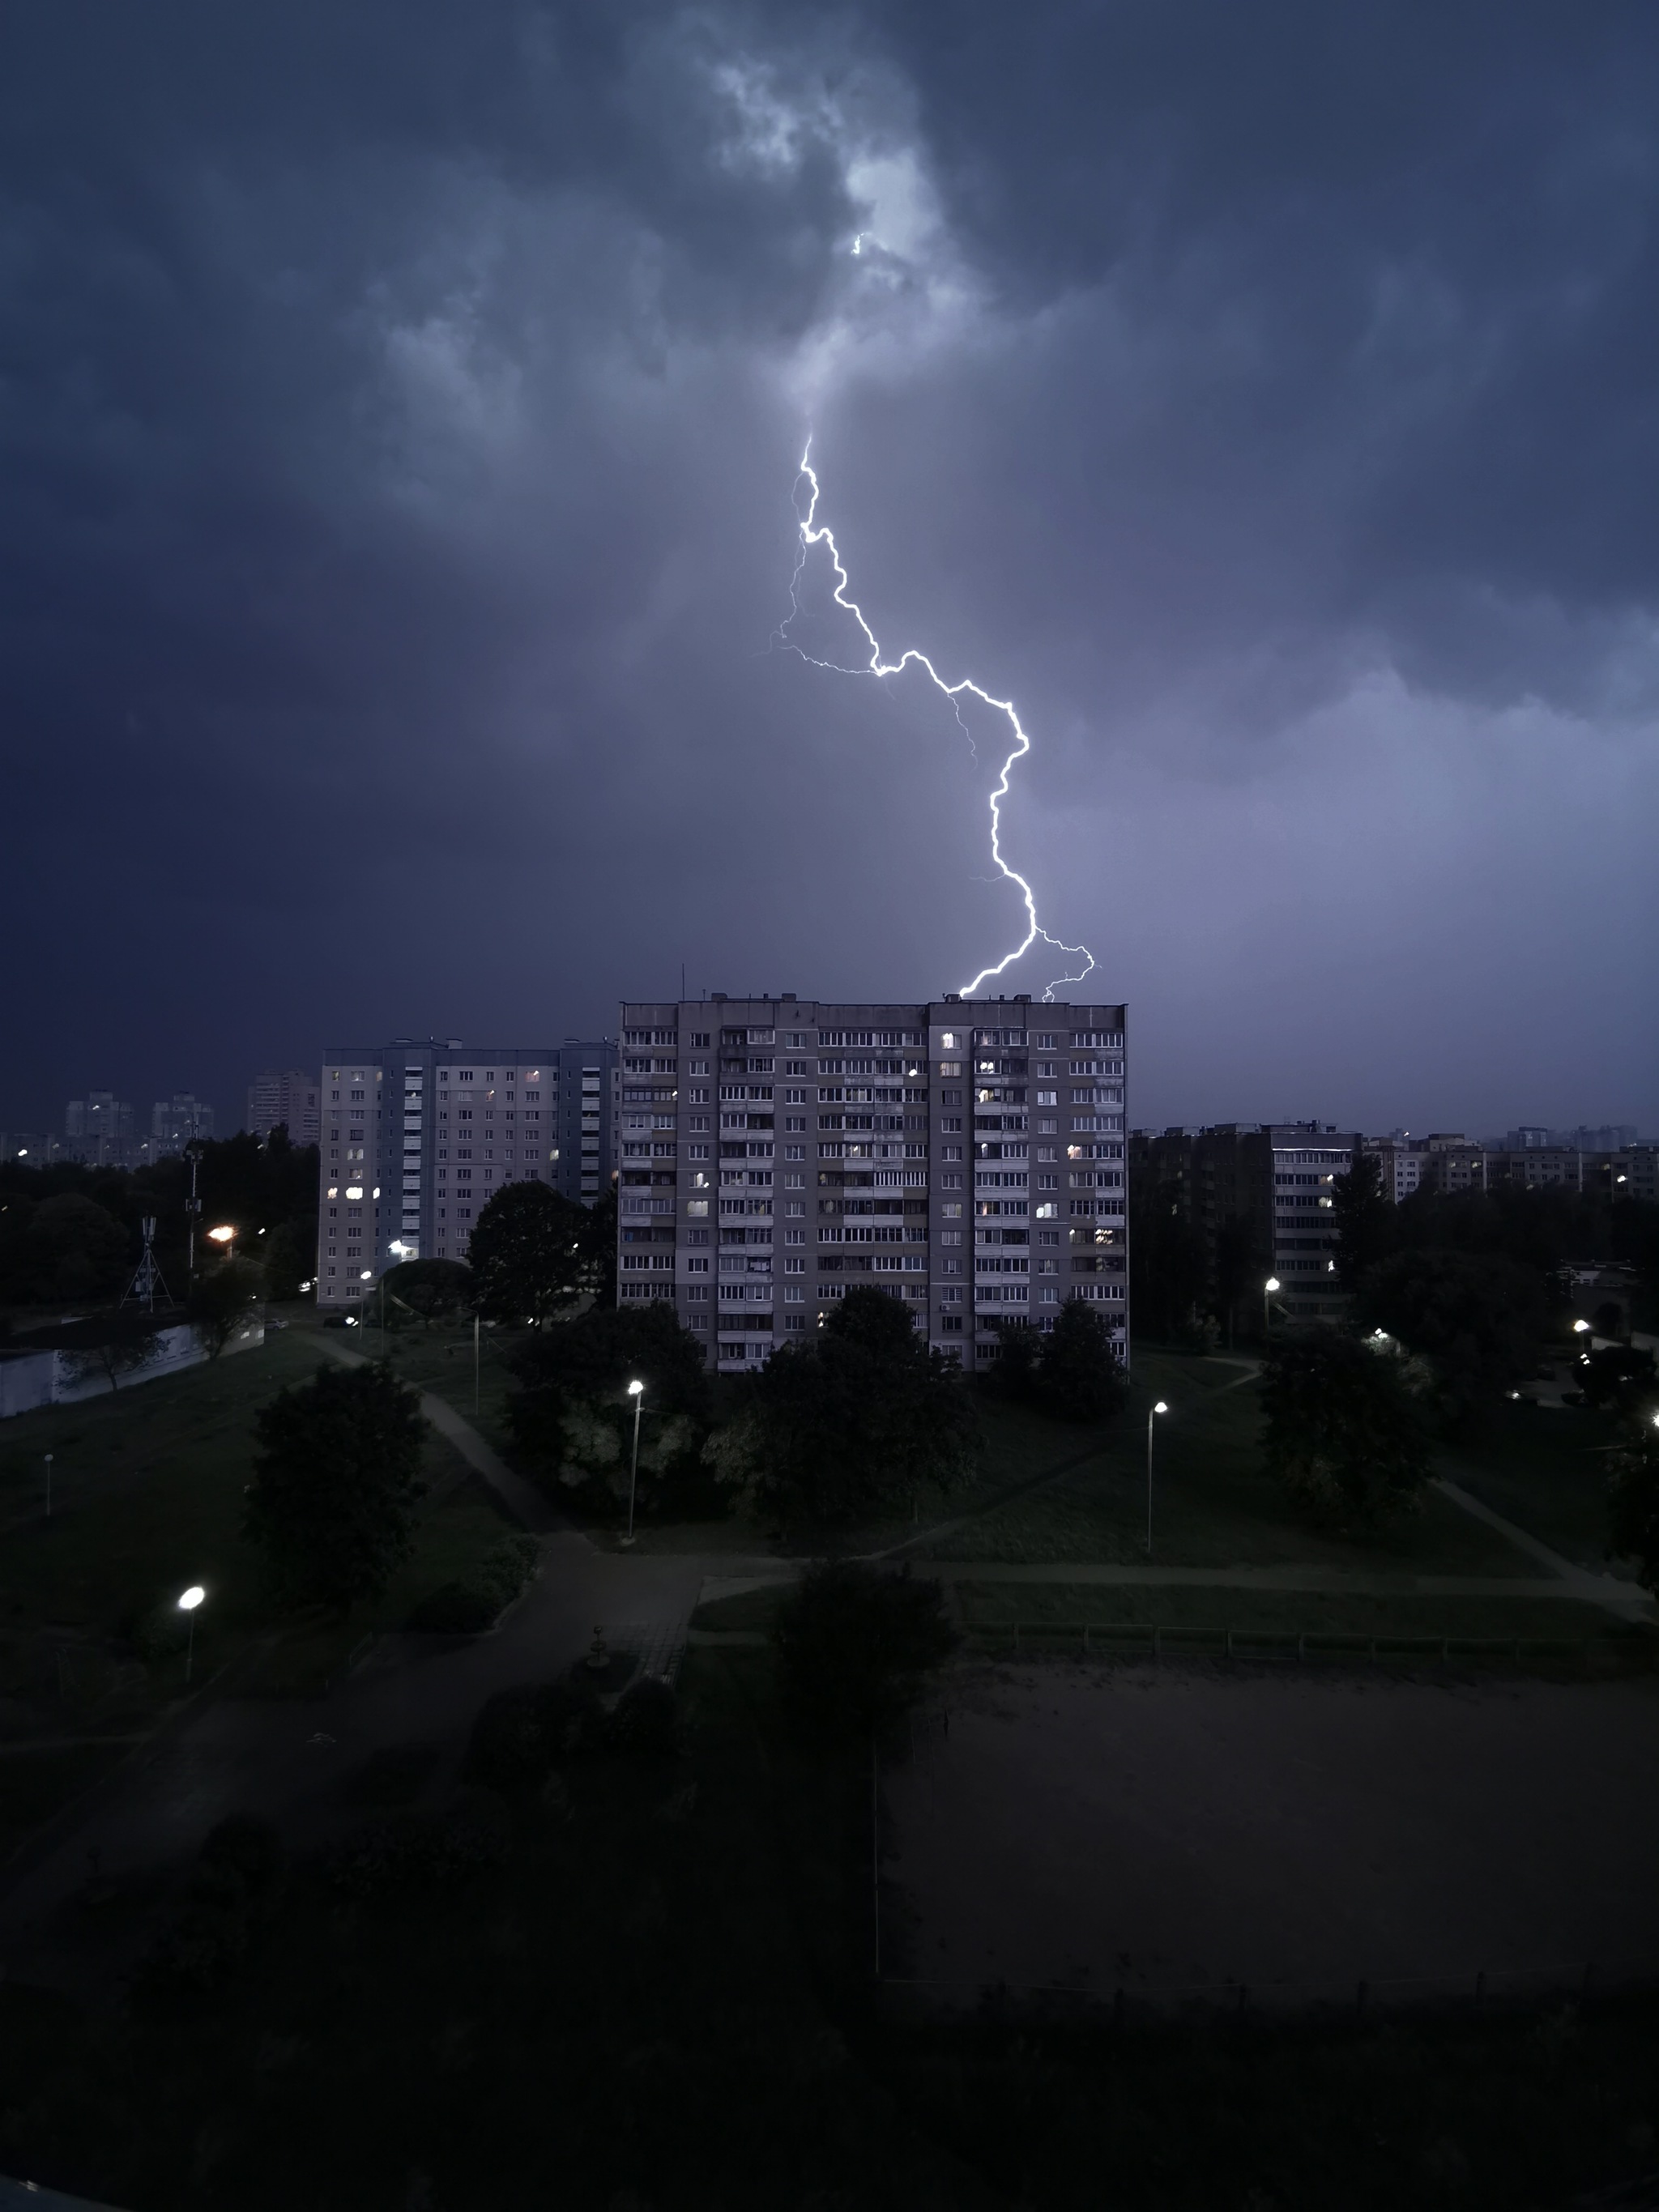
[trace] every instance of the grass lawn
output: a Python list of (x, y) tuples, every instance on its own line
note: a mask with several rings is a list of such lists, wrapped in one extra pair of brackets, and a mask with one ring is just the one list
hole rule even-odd
[[(264, 1347), (72, 1407), (43, 1409), (9, 1422), (0, 1437), (0, 1510), (9, 1517), (0, 1562), (0, 1745), (144, 1732), (184, 1692), (182, 1654), (145, 1663), (130, 1641), (137, 1622), (196, 1581), (210, 1593), (197, 1617), (195, 1668), (198, 1683), (270, 1636), (278, 1639), (239, 1686), (287, 1691), (316, 1689), (369, 1629), (400, 1626), (419, 1596), (465, 1571), (508, 1527), (445, 1440), (429, 1432), (424, 1465), (428, 1490), (413, 1554), (380, 1602), (323, 1629), (273, 1614), (263, 1595), (257, 1558), (239, 1535), (258, 1409), (284, 1385), (309, 1378), (323, 1356), (307, 1330), (270, 1332)], [(122, 1753), (119, 1741), (64, 1750), (13, 1751), (0, 1759), (0, 1858), (40, 1818)], [(42, 1517), (41, 1458), (54, 1453), (53, 1516)]]
[(1548, 1408), (1505, 1402), (1495, 1408), (1480, 1435), (1448, 1449), (1443, 1455), (1443, 1471), (1486, 1504), (1578, 1564), (1601, 1567), (1606, 1562), (1607, 1540), (1606, 1451), (1615, 1434), (1612, 1422), (1583, 1408)]
[[(1154, 1512), (1158, 1557), (1169, 1565), (1212, 1566), (1311, 1563), (1361, 1570), (1512, 1574), (1526, 1571), (1522, 1555), (1499, 1535), (1431, 1491), (1419, 1510), (1367, 1533), (1345, 1536), (1315, 1529), (1296, 1516), (1260, 1460), (1260, 1408), (1255, 1381), (1238, 1382), (1238, 1367), (1179, 1354), (1146, 1352), (1136, 1354), (1130, 1407), (1104, 1433), (1091, 1462), (1007, 1504), (981, 1510), (981, 1492), (994, 1493), (997, 1462), (988, 1462), (975, 1493), (952, 1502), (950, 1516), (973, 1511), (974, 1518), (919, 1546), (918, 1555), (957, 1560), (1139, 1564), (1145, 1559), (1146, 1420), (1153, 1399), (1163, 1399), (1170, 1410), (1157, 1422)], [(1042, 1442), (1059, 1460), (1066, 1438), (1085, 1449), (1087, 1436), (1045, 1420)], [(1000, 1431), (1033, 1418), (1000, 1408)], [(1016, 1452), (1004, 1444), (1002, 1464), (1016, 1464)]]

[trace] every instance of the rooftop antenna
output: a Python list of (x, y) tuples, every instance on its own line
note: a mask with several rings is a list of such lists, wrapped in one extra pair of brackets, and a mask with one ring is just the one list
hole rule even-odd
[(123, 1306), (130, 1303), (142, 1304), (148, 1310), (154, 1312), (158, 1289), (164, 1303), (171, 1304), (170, 1297), (154, 1255), (153, 1243), (156, 1223), (155, 1216), (148, 1216), (142, 1218), (143, 1253), (137, 1269), (121, 1302)]

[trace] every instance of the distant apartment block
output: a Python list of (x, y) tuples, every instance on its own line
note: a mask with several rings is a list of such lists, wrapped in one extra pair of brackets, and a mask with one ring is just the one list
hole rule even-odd
[(43, 1165), (51, 1156), (52, 1140), (44, 1133), (24, 1131), (0, 1132), (0, 1163), (15, 1162), (27, 1167)]
[[(1531, 1142), (1551, 1133), (1538, 1128), (1511, 1131), (1503, 1147), (1474, 1144), (1462, 1133), (1436, 1133), (1417, 1140), (1399, 1131), (1387, 1139), (1365, 1139), (1364, 1151), (1379, 1161), (1384, 1194), (1400, 1202), (1420, 1189), (1451, 1193), (1519, 1188), (1601, 1194), (1614, 1200), (1659, 1198), (1659, 1145), (1633, 1141), (1616, 1149)], [(1584, 1134), (1622, 1134), (1622, 1127), (1583, 1131)], [(1519, 1145), (1512, 1140), (1524, 1135), (1529, 1141)]]
[(152, 1107), (149, 1156), (153, 1158), (177, 1156), (190, 1142), (211, 1140), (215, 1136), (216, 1119), (214, 1109), (187, 1092), (175, 1095), (168, 1101), (158, 1101)]
[(319, 1142), (321, 1129), (320, 1109), (321, 1090), (318, 1075), (292, 1071), (262, 1071), (247, 1088), (246, 1130), (263, 1139), (278, 1127), (285, 1127), (291, 1145), (300, 1146)]
[(137, 1164), (140, 1147), (135, 1134), (133, 1108), (130, 1102), (119, 1100), (109, 1091), (92, 1091), (83, 1099), (69, 1101), (65, 1109), (63, 1145), (52, 1146), (53, 1156), (94, 1165), (127, 1168)]
[(715, 995), (705, 1002), (625, 1002), (620, 1012), (618, 1301), (665, 1301), (705, 1345), (709, 1365), (731, 1371), (763, 1363), (777, 1344), (809, 1334), (854, 1286), (878, 1287), (902, 1302), (919, 1333), (969, 1366), (995, 1360), (1004, 1324), (1024, 1320), (1046, 1330), (1069, 1297), (1099, 1305), (1127, 1361), (1128, 1312), (1124, 1006), (995, 1000), (872, 1005)]
[(1636, 1125), (1581, 1125), (1567, 1131), (1534, 1125), (1523, 1125), (1507, 1133), (1503, 1148), (1509, 1151), (1546, 1150), (1616, 1152), (1632, 1148), (1639, 1141)]
[[(1249, 1330), (1259, 1328), (1264, 1297), (1271, 1294), (1274, 1312), (1293, 1321), (1335, 1319), (1346, 1310), (1347, 1300), (1335, 1281), (1334, 1181), (1349, 1170), (1362, 1141), (1358, 1134), (1313, 1121), (1283, 1124), (1237, 1123), (1133, 1133), (1131, 1164), (1137, 1181), (1146, 1176), (1196, 1232), (1211, 1310)], [(1265, 1292), (1270, 1277), (1280, 1285), (1276, 1293)]]
[(616, 1048), (610, 1042), (568, 1042), (558, 1047), (464, 1046), (458, 1041), (395, 1040), (380, 1047), (328, 1048), (319, 1084), (321, 1118), (317, 1291), (320, 1305), (337, 1305), (360, 1297), (386, 1269), (413, 1256), (465, 1259), (473, 1223), (491, 1196), (512, 1182), (536, 1180), (590, 1205), (611, 1185)]

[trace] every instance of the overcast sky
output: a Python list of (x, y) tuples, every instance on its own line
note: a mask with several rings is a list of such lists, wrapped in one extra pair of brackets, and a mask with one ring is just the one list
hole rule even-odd
[[(234, 1127), (257, 1066), (318, 1064), (325, 1042), (419, 1032), (531, 1044), (614, 1030), (617, 997), (719, 989), (919, 1000), (956, 988), (1021, 940), (1024, 915), (990, 861), (988, 805), (1005, 726), (902, 680), (826, 673), (787, 647), (855, 665), (865, 649), (816, 550), (786, 639), (805, 435), (856, 597), (881, 642), (1013, 700), (1032, 744), (1004, 806), (1004, 846), (1053, 935), (1093, 951), (1092, 995), (1129, 1002), (1133, 1122), (1310, 1115), (1381, 1129), (1659, 1119), (1659, 19), (1650, 4), (1188, 0), (827, 9), (331, 0), (59, 4), (14, 12), (0, 82), (0, 725), (6, 998), (0, 1127), (44, 1127), (88, 1087), (207, 1094)], [(1030, 957), (1000, 987), (1039, 992), (1065, 965)]]

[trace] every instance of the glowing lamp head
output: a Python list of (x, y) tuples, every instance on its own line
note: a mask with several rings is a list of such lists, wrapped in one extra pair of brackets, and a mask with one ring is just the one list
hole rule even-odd
[(207, 1233), (209, 1239), (222, 1245), (228, 1245), (234, 1238), (236, 1233), (234, 1226), (230, 1224), (222, 1224), (210, 1229)]
[(364, 1281), (371, 1280), (373, 1273), (372, 1269), (363, 1269), (361, 1273), (361, 1279)]
[(633, 1380), (628, 1384), (628, 1395), (631, 1397), (637, 1398), (642, 1395), (645, 1386), (641, 1381)]
[(1155, 1402), (1152, 1408), (1153, 1415), (1162, 1415), (1167, 1413), (1169, 1408), (1164, 1401), (1159, 1401)]
[(1270, 1294), (1278, 1292), (1282, 1287), (1280, 1281), (1276, 1276), (1270, 1276), (1264, 1284), (1264, 1290)]
[(1572, 1325), (1574, 1333), (1578, 1334), (1589, 1333), (1591, 1325), (1583, 1319), (1576, 1319)]
[(177, 1601), (179, 1608), (188, 1613), (195, 1610), (204, 1602), (206, 1594), (203, 1586), (192, 1585), (181, 1594)]

